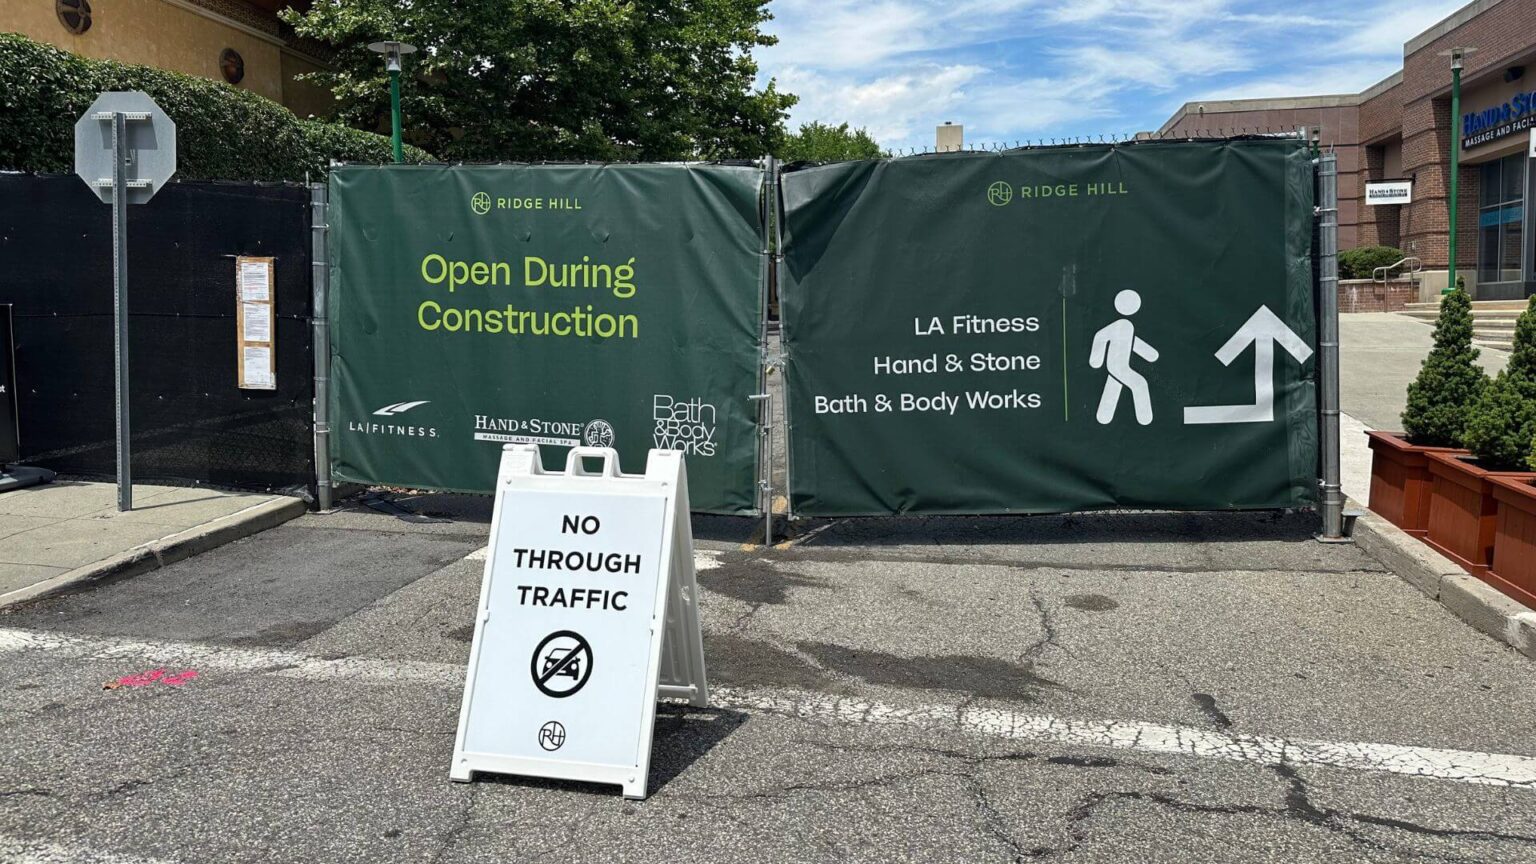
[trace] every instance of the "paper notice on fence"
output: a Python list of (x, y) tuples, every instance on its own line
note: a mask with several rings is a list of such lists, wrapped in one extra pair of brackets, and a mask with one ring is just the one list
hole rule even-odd
[(241, 339), (246, 342), (272, 343), (272, 305), (265, 303), (243, 303), (242, 308), (242, 326)]
[(247, 302), (270, 302), (270, 262), (263, 260), (254, 261), (242, 260), (239, 265), (238, 280), (241, 300)]
[(236, 260), (236, 322), (238, 366), (237, 371), (237, 387), (244, 389), (276, 390), (274, 355), (275, 341), (275, 300), (273, 288), (273, 274), (274, 259), (239, 256)]
[(242, 387), (246, 389), (275, 389), (275, 377), (272, 367), (272, 351), (271, 347), (247, 346), (242, 349)]

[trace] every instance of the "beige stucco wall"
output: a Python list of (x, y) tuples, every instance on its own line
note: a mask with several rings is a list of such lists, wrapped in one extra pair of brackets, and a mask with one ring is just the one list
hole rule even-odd
[(0, 0), (0, 32), (18, 32), (35, 40), (49, 43), (86, 57), (118, 60), (198, 75), (223, 82), (218, 58), (225, 47), (235, 49), (245, 61), (245, 76), (239, 86), (284, 104), (284, 53), (276, 37), (264, 38), (166, 0), (92, 0), (93, 24), (85, 34), (77, 36), (65, 29), (56, 16), (54, 0)]
[(328, 117), (334, 109), (335, 101), (330, 91), (310, 83), (296, 80), (297, 75), (320, 71), (322, 67), (303, 56), (284, 50), (281, 59), (281, 74), (284, 81), (284, 104), (298, 116)]

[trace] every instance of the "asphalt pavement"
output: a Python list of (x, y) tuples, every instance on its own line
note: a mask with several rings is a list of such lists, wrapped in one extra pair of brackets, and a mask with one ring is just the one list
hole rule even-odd
[[(899, 518), (796, 522), (790, 542), (763, 549), (760, 520), (694, 517), (711, 706), (662, 705), (657, 721), (648, 800), (624, 801), (615, 787), (492, 776), (457, 785), (447, 778), (490, 516), (489, 498), (372, 493), (331, 514), (313, 514), (162, 569), (0, 611), (0, 861), (201, 864), (205, 862), (846, 862), (1536, 861), (1536, 665), (1464, 624), (1354, 546), (1316, 543), (1314, 514), (1109, 514), (1022, 518)], [(1392, 427), (1430, 328), (1395, 316), (1355, 316), (1344, 319), (1344, 409), (1369, 426)]]
[(711, 707), (662, 706), (647, 801), (624, 801), (613, 787), (490, 776), (462, 785), (447, 779), (490, 508), (485, 498), (376, 495), (337, 514), (313, 515), (148, 574), (43, 600), (0, 614), (0, 861), (168, 862), (865, 861), (1536, 861), (1536, 693), (1531, 662), (1471, 630), (1354, 547), (1316, 544), (1311, 514), (1120, 514), (1031, 518), (849, 520), (817, 524), (788, 549), (744, 548), (758, 521), (704, 517), (695, 520)]

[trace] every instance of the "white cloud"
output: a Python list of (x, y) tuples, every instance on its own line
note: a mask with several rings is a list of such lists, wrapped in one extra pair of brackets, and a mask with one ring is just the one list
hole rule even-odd
[(756, 52), (764, 74), (802, 98), (790, 116), (792, 125), (813, 120), (866, 127), (886, 147), (931, 146), (934, 126), (947, 120), (963, 123), (972, 142), (1133, 131), (1160, 126), (1170, 107), (1191, 99), (1246, 98), (1360, 91), (1399, 68), (1402, 43), (1458, 8), (1465, 0), (1377, 0), (1343, 3), (1332, 0), (1294, 0), (1282, 9), (1265, 0), (773, 0), (771, 30), (781, 44)]
[(986, 71), (980, 67), (963, 65), (939, 66), (925, 66), (856, 83), (848, 83), (818, 71), (796, 67), (784, 69), (780, 79), (785, 89), (800, 96), (801, 101), (796, 110), (796, 118), (817, 119), (827, 122), (848, 122), (864, 127), (879, 141), (893, 145), (920, 137), (921, 127), (934, 124), (918, 118), (943, 118), (959, 110), (959, 106), (969, 103), (966, 86)]

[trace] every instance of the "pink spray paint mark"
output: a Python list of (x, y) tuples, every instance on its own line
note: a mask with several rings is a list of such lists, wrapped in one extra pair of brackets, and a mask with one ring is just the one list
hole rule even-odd
[(116, 683), (120, 686), (138, 687), (147, 686), (164, 677), (165, 669), (154, 669), (149, 671), (121, 677)]
[(138, 687), (148, 686), (157, 682), (170, 686), (180, 686), (197, 677), (198, 673), (194, 670), (190, 669), (168, 676), (165, 669), (154, 669), (140, 673), (121, 677), (116, 681), (117, 686)]

